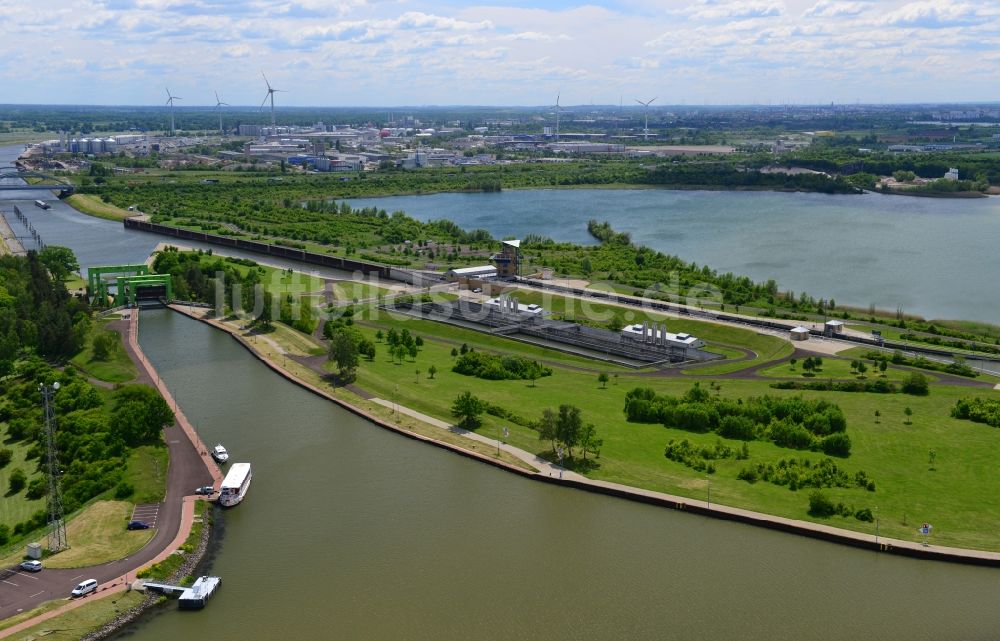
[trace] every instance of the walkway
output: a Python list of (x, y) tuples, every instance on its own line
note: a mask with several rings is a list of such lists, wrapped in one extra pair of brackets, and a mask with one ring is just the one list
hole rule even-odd
[[(371, 401), (398, 412), (412, 417), (427, 424), (470, 439), (488, 446), (487, 452), (496, 451), (498, 440), (493, 438), (467, 430), (409, 408), (381, 398), (370, 398)], [(586, 477), (556, 465), (540, 457), (505, 443), (501, 443), (499, 449), (527, 463), (543, 473), (553, 477), (582, 481), (587, 481)]]
[[(342, 406), (384, 428), (458, 452), (523, 476), (584, 490), (593, 491), (661, 506), (798, 534), (877, 551), (889, 552), (921, 558), (981, 565), (1000, 566), (1000, 552), (994, 552), (927, 545), (917, 542), (880, 537), (873, 534), (841, 529), (823, 524), (797, 520), (711, 503), (707, 496), (704, 501), (585, 477), (565, 471), (562, 478), (558, 478), (558, 466), (540, 464), (534, 455), (509, 445), (501, 446), (504, 450), (533, 465), (539, 465), (543, 472), (529, 472), (507, 464), (483, 452), (465, 450), (454, 445), (433, 440), (410, 433), (297, 377), (283, 367), (267, 358), (236, 330), (214, 319), (206, 318), (202, 309), (182, 307), (175, 305), (173, 309), (226, 331), (265, 364), (288, 380)], [(455, 429), (446, 422), (382, 399), (375, 399), (380, 405), (390, 407), (435, 427), (455, 433)], [(476, 434), (468, 434), (469, 438), (495, 447), (496, 440)]]
[[(136, 382), (156, 387), (175, 411), (175, 424), (163, 430), (169, 454), (166, 495), (157, 515), (156, 531), (149, 543), (130, 557), (89, 568), (59, 569), (47, 568), (36, 575), (38, 582), (33, 594), (21, 594), (6, 587), (0, 588), (0, 620), (34, 608), (44, 602), (68, 596), (72, 588), (83, 578), (93, 578), (99, 581), (98, 595), (103, 596), (123, 590), (129, 575), (144, 567), (159, 562), (174, 553), (187, 540), (193, 521), (195, 496), (191, 495), (196, 487), (213, 483), (218, 486), (222, 479), (221, 473), (210, 457), (207, 450), (138, 345), (138, 311), (132, 311), (128, 320), (115, 321), (109, 324), (126, 335), (125, 349), (139, 370)], [(0, 632), (0, 639), (96, 598), (88, 597), (68, 604), (30, 621)]]

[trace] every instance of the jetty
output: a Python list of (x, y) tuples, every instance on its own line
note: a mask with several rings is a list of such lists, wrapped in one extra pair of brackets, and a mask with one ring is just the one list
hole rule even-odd
[(187, 587), (155, 582), (146, 582), (136, 588), (144, 590), (150, 590), (171, 596), (179, 595), (178, 604), (180, 609), (200, 609), (204, 607), (215, 591), (221, 584), (221, 577), (211, 576), (200, 576), (191, 587)]

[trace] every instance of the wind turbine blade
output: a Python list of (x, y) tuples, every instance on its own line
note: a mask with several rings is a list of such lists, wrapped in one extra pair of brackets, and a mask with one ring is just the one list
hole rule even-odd
[(272, 89), (270, 84), (266, 77), (266, 76), (262, 70), (261, 72), (262, 76), (265, 81), (265, 84), (267, 85), (269, 92)]
[(648, 101), (647, 105), (652, 103), (653, 102), (658, 98), (656, 97), (652, 98), (654, 99), (649, 100), (649, 103)]
[(268, 93), (263, 100), (261, 104), (260, 109), (264, 109), (263, 108), (271, 94), (269, 91)]
[(165, 88), (166, 92), (168, 96), (168, 100), (171, 96), (171, 95), (169, 91), (169, 88)]
[(221, 102), (218, 95), (217, 91), (214, 91), (215, 96), (217, 101), (217, 104)]
[(647, 106), (646, 103), (645, 103), (640, 100), (636, 99), (635, 101), (639, 104), (645, 106)]

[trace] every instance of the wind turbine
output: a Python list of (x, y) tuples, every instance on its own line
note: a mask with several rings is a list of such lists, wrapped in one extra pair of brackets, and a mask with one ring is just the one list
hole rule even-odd
[(169, 99), (165, 102), (170, 108), (170, 117), (171, 135), (175, 135), (174, 107), (173, 101), (182, 99), (182, 98), (174, 96), (170, 93), (169, 88), (165, 88)]
[(221, 101), (218, 95), (217, 91), (215, 91), (215, 96), (217, 101), (216, 108), (218, 112), (219, 118), (219, 124), (220, 134), (224, 134), (223, 126), (222, 121), (222, 106), (229, 106), (229, 104)]
[(648, 106), (658, 98), (655, 97), (645, 102), (640, 100), (636, 99), (636, 102), (644, 106), (645, 117), (644, 124), (644, 141), (648, 141)]
[(279, 92), (284, 92), (284, 90), (272, 88), (263, 72), (261, 72), (267, 86), (267, 93), (261, 105), (261, 109), (263, 109), (265, 103), (270, 99), (271, 116), (271, 122), (272, 128), (275, 126), (274, 93)]

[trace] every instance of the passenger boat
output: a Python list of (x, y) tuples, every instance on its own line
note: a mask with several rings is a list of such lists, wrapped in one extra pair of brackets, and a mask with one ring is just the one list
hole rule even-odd
[(229, 507), (234, 506), (241, 502), (245, 496), (250, 484), (252, 476), (250, 463), (235, 463), (230, 469), (222, 483), (219, 494), (218, 501), (222, 506)]
[(229, 458), (229, 454), (224, 446), (218, 443), (213, 449), (211, 453), (213, 457), (218, 463), (222, 464), (227, 462)]

